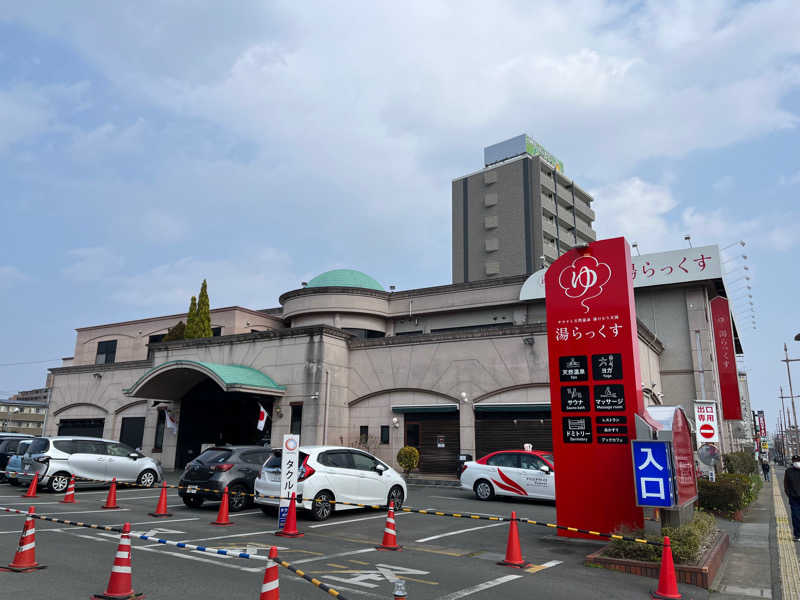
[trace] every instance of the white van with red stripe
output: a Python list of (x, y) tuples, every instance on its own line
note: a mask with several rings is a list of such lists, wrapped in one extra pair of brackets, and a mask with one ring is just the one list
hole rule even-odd
[(462, 467), (460, 478), (462, 489), (473, 490), (479, 500), (490, 500), (496, 495), (510, 496), (520, 498), (531, 498), (555, 500), (554, 463), (552, 453), (544, 451), (506, 450), (491, 453), (476, 461), (466, 462)]

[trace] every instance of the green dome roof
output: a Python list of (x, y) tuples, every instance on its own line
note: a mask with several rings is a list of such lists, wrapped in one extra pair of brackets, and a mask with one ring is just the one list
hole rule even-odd
[(321, 274), (315, 277), (309, 282), (307, 287), (348, 287), (363, 288), (384, 291), (383, 286), (374, 279), (366, 274), (356, 270), (346, 269), (336, 269)]

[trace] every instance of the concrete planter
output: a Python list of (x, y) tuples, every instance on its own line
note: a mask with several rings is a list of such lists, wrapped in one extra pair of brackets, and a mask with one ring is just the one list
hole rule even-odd
[[(703, 555), (697, 565), (675, 565), (677, 583), (684, 583), (697, 586), (705, 589), (709, 589), (721, 565), (730, 544), (729, 536), (724, 532), (719, 534), (715, 542)], [(658, 579), (661, 563), (656, 563), (603, 556), (604, 547), (586, 557), (585, 565), (590, 566), (597, 566), (626, 573)]]

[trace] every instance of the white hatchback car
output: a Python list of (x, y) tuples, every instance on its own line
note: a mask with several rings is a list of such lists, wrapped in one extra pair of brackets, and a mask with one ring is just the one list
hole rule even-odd
[[(353, 448), (330, 446), (300, 446), (299, 453), (301, 466), (298, 472), (297, 498), (298, 508), (310, 510), (314, 519), (321, 521), (327, 519), (333, 511), (352, 509), (358, 507), (329, 502), (333, 500), (352, 503), (385, 505), (391, 500), (398, 509), (402, 505), (407, 493), (406, 483), (398, 472), (367, 452)], [(281, 450), (277, 448), (263, 466), (254, 484), (256, 496), (255, 500), (266, 514), (270, 507), (278, 506), (279, 500), (261, 496), (280, 496)]]
[(553, 456), (551, 452), (537, 451), (509, 450), (493, 452), (476, 461), (466, 462), (462, 467), (460, 478), (462, 489), (473, 490), (479, 500), (488, 500), (497, 495), (502, 495), (516, 497), (555, 500), (555, 481)]

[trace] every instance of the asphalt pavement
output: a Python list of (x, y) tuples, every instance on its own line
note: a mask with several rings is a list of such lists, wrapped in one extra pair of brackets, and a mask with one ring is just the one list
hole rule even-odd
[[(21, 499), (21, 489), (0, 483), (0, 506), (25, 510), (32, 504), (39, 513), (71, 520), (118, 526), (130, 521), (133, 531), (171, 540), (265, 556), (272, 545), (279, 547), (279, 556), (352, 599), (392, 599), (395, 579), (404, 580), (409, 600), (455, 600), (460, 598), (557, 599), (585, 600), (603, 598), (646, 600), (657, 581), (584, 566), (584, 558), (604, 542), (560, 539), (550, 528), (519, 524), (522, 555), (532, 566), (522, 570), (496, 565), (505, 555), (509, 523), (398, 512), (396, 522), (401, 552), (376, 551), (375, 547), (382, 540), (386, 514), (362, 509), (337, 512), (327, 521), (318, 523), (299, 510), (297, 527), (306, 535), (292, 540), (275, 536), (277, 513), (265, 515), (258, 507), (231, 514), (231, 527), (213, 526), (219, 504), (209, 503), (198, 509), (185, 508), (174, 489), (169, 492), (168, 507), (173, 516), (159, 519), (147, 515), (155, 509), (159, 490), (125, 489), (118, 490), (119, 510), (101, 510), (107, 489), (77, 490), (77, 504), (60, 504), (61, 497), (40, 491), (36, 500)], [(119, 534), (58, 524), (36, 521), (36, 559), (48, 569), (25, 574), (0, 573), (0, 597), (25, 599), (82, 598), (105, 591), (119, 538)], [(152, 598), (258, 598), (265, 566), (264, 560), (233, 558), (133, 539), (133, 589)], [(516, 510), (518, 517), (555, 522), (555, 507), (551, 502), (496, 500), (481, 503), (469, 492), (450, 487), (410, 486), (407, 504), (416, 508), (507, 517)], [(12, 561), (25, 516), (0, 512), (0, 565)], [(325, 598), (329, 595), (284, 569), (280, 570), (281, 597), (287, 599)], [(686, 600), (707, 600), (707, 591), (691, 586), (680, 586)]]

